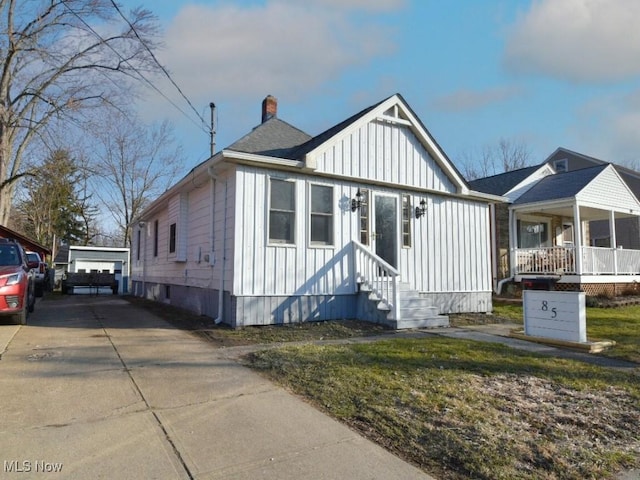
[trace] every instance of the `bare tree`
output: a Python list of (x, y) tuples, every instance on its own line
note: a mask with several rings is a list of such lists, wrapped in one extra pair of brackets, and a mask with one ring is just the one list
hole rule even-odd
[(507, 140), (503, 138), (499, 142), (496, 154), (504, 172), (512, 171), (526, 167), (529, 163), (531, 154), (527, 146), (522, 142)]
[(183, 164), (183, 158), (181, 147), (175, 143), (170, 123), (164, 122), (149, 126), (145, 125), (132, 114), (113, 111), (103, 119), (104, 123), (94, 125), (93, 134), (96, 141), (90, 167), (94, 174), (93, 191), (109, 209), (121, 233), (122, 246), (131, 246), (131, 227), (149, 201), (169, 188)]
[(157, 29), (154, 18), (148, 10), (137, 9), (131, 12), (127, 23), (112, 0), (0, 0), (0, 168), (0, 224), (6, 224), (11, 210), (12, 199), (18, 180), (26, 174), (22, 159), (29, 146), (35, 138), (46, 136), (48, 126), (56, 122), (78, 122), (85, 110), (119, 103), (119, 95), (131, 95), (124, 79), (140, 79), (139, 72), (157, 68), (151, 54)]
[(501, 138), (497, 146), (491, 147), (485, 146), (478, 155), (467, 152), (462, 154), (460, 164), (462, 172), (468, 180), (472, 180), (498, 174), (504, 172), (516, 170), (528, 166), (531, 160), (531, 154), (526, 144), (519, 141), (509, 140)]

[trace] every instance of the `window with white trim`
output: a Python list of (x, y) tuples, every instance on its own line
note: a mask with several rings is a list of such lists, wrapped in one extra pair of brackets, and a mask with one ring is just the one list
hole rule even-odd
[(269, 222), (269, 241), (275, 243), (294, 244), (295, 222), (295, 182), (271, 178), (270, 181), (270, 199)]
[(159, 236), (159, 221), (155, 219), (154, 223), (153, 240), (153, 256), (156, 257), (158, 256)]
[(411, 200), (409, 195), (402, 195), (402, 241), (403, 247), (411, 247), (411, 212), (412, 214), (411, 205)]
[(361, 189), (362, 201), (361, 206), (359, 210), (360, 234), (360, 242), (364, 245), (369, 245), (370, 232), (369, 209), (369, 191), (365, 189)]
[(310, 243), (316, 245), (333, 245), (333, 187), (320, 185), (310, 185)]
[(176, 251), (176, 235), (177, 229), (176, 231), (177, 224), (173, 222), (170, 226), (169, 237), (169, 253), (175, 253)]

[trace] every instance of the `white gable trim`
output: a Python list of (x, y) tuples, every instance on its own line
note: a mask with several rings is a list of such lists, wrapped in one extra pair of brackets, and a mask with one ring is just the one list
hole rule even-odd
[[(422, 144), (458, 189), (459, 193), (468, 194), (469, 190), (464, 180), (459, 174), (437, 145), (435, 141), (421, 125), (420, 121), (415, 117), (407, 106), (398, 95), (394, 95), (326, 141), (305, 155), (305, 164), (308, 169), (315, 170), (317, 166), (316, 160), (320, 154), (345, 137), (370, 122), (376, 120), (402, 124), (410, 127)], [(398, 109), (399, 115), (395, 117), (384, 114), (392, 107)], [(399, 114), (409, 119), (405, 121)]]
[[(535, 185), (543, 178), (549, 175), (552, 175), (556, 173), (554, 169), (548, 164), (544, 164), (534, 172), (512, 188), (503, 195), (505, 197), (511, 202), (515, 201)], [(532, 179), (535, 175), (536, 179)]]

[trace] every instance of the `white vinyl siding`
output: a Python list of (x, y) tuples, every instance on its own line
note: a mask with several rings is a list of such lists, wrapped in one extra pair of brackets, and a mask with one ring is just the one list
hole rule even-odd
[(419, 141), (408, 126), (377, 121), (372, 121), (336, 142), (334, 145), (318, 156), (317, 163), (319, 172), (360, 179), (364, 182), (368, 180), (400, 184), (404, 186), (421, 188), (451, 193), (456, 193), (456, 187), (443, 170)]
[[(353, 182), (337, 181), (333, 183), (335, 203), (334, 244), (332, 248), (307, 248), (310, 242), (307, 222), (296, 222), (296, 246), (269, 244), (266, 232), (268, 221), (268, 210), (264, 209), (262, 214), (255, 212), (256, 199), (266, 198), (271, 172), (253, 167), (237, 167), (238, 190), (245, 193), (237, 197), (237, 227), (235, 231), (234, 276), (234, 296), (354, 294), (358, 289), (352, 277), (351, 239), (361, 239), (361, 220), (359, 212), (351, 212), (350, 201), (362, 184)], [(417, 205), (421, 199), (427, 200), (427, 214), (419, 219), (411, 216), (411, 248), (400, 248), (399, 268), (403, 279), (422, 292), (491, 292), (488, 204), (465, 199), (420, 193), (410, 195), (410, 205)], [(296, 184), (296, 206), (299, 212), (308, 211), (310, 177), (303, 175), (291, 175), (288, 179)], [(373, 194), (396, 195), (399, 205), (403, 195), (391, 189), (367, 186), (369, 197)]]
[(577, 202), (582, 205), (591, 205), (600, 209), (610, 209), (621, 212), (628, 213), (631, 206), (638, 208), (638, 201), (626, 185), (620, 178), (613, 169), (614, 168), (610, 166), (605, 169), (584, 189), (576, 195)]

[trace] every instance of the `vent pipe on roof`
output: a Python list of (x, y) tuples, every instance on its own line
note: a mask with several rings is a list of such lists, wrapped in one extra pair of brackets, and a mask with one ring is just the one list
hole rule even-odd
[(262, 101), (262, 123), (263, 123), (272, 118), (277, 118), (277, 100), (273, 95), (269, 95)]

